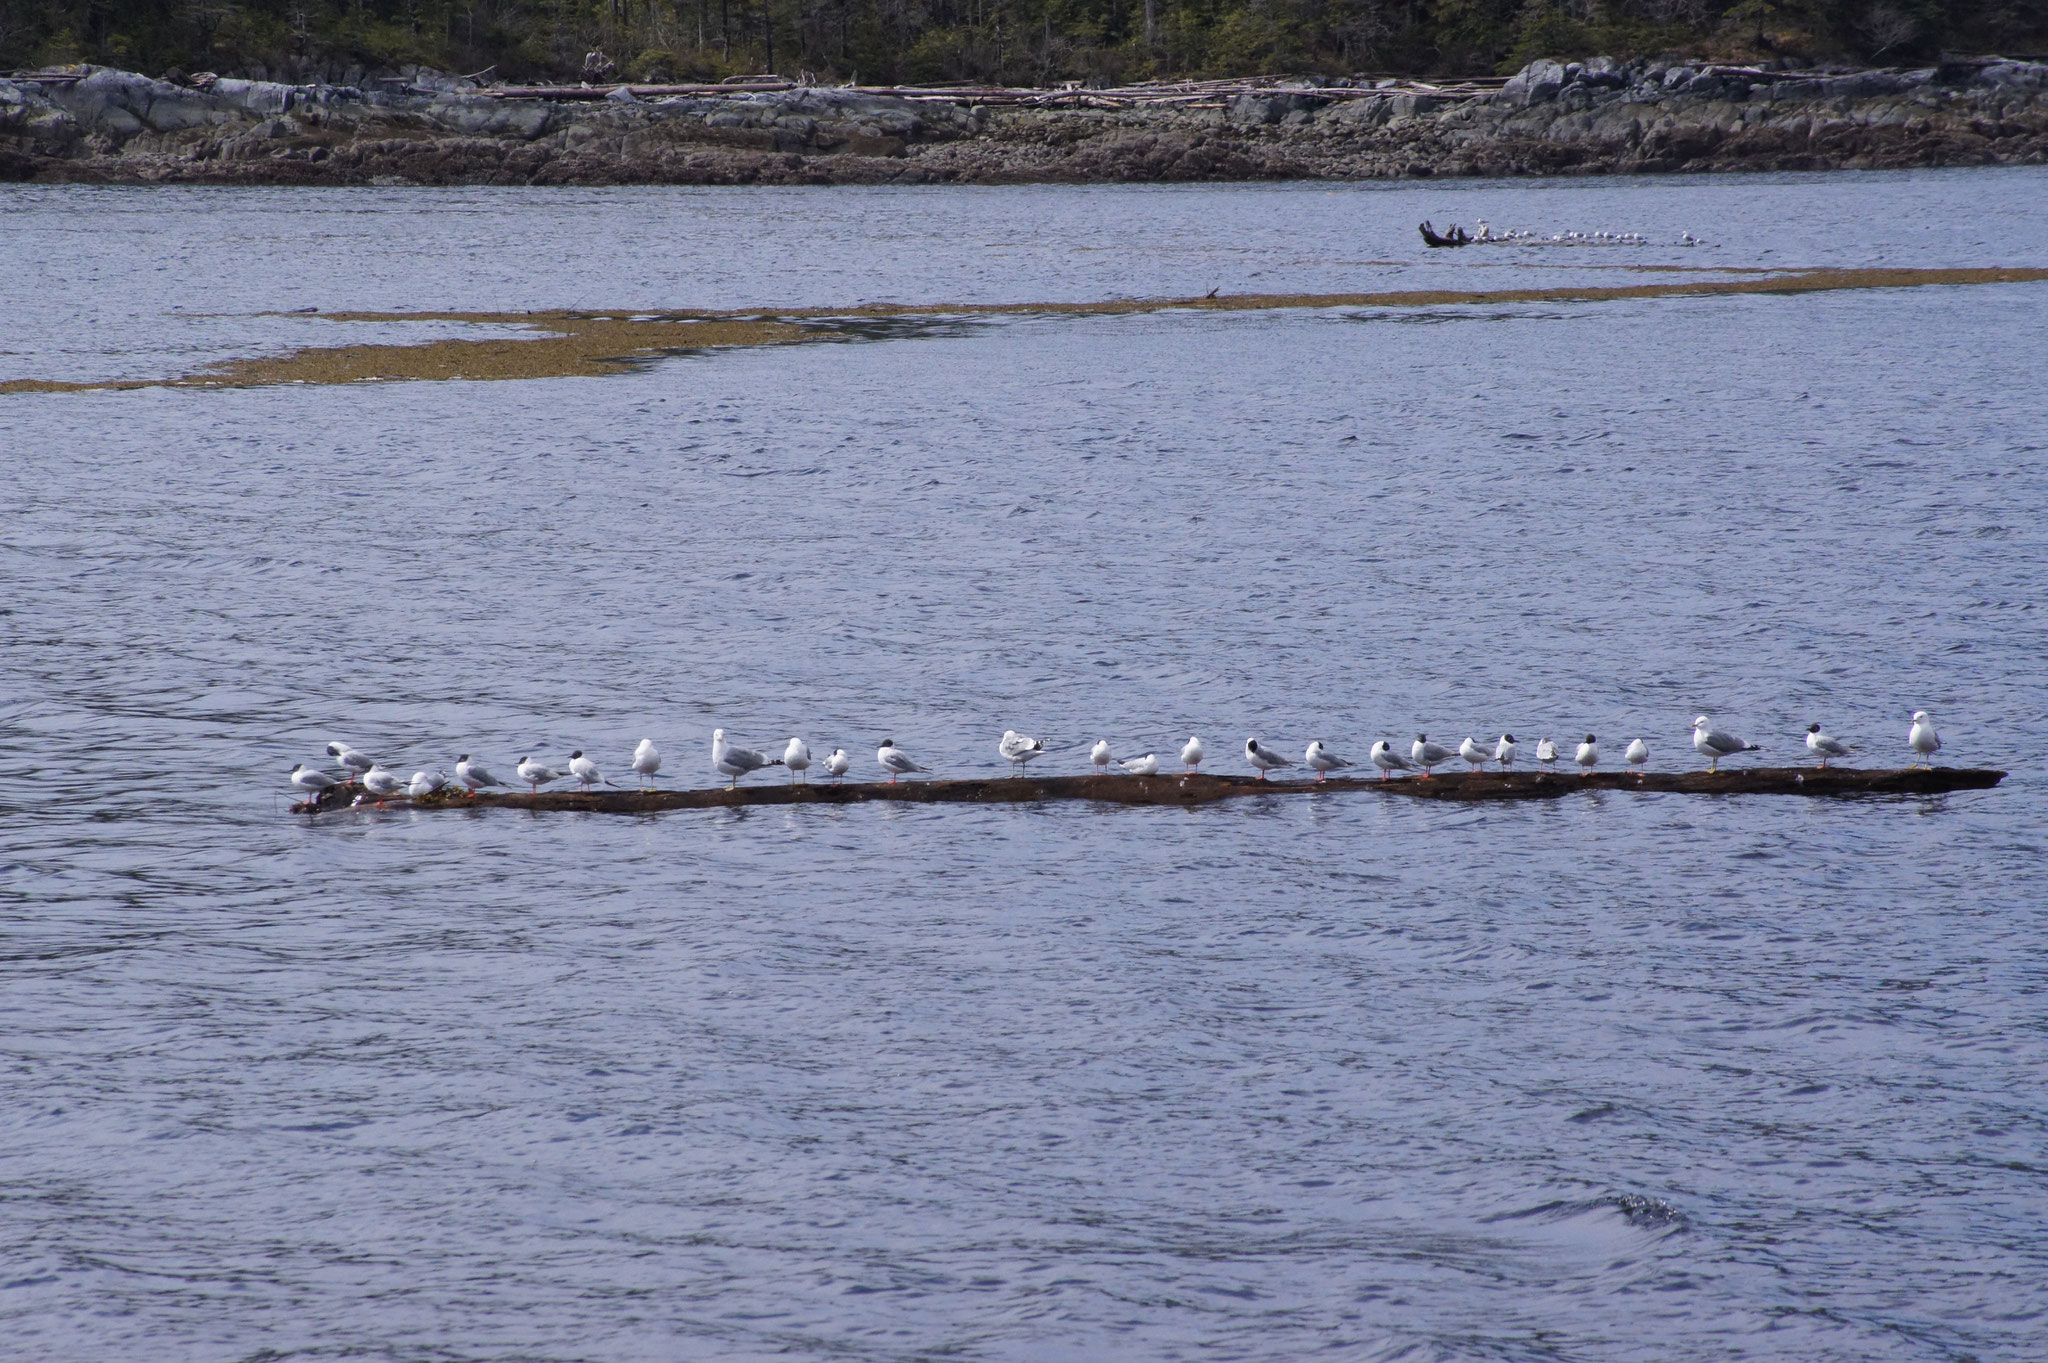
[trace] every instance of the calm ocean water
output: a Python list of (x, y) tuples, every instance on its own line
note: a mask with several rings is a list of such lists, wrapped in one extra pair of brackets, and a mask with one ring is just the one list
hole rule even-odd
[[(2048, 1018), (2043, 579), (2048, 579), (2048, 285), (1570, 303), (961, 321), (863, 342), (697, 354), (614, 379), (0, 396), (0, 1334), (29, 1359), (2038, 1359), (2048, 1352)], [(249, 316), (269, 308), (679, 308), (1645, 282), (1617, 266), (2048, 264), (2048, 173), (2034, 170), (1541, 184), (787, 191), (299, 191), (0, 188), (0, 261), (12, 282), (0, 378), (168, 377), (225, 355), (453, 329)], [(282, 773), (342, 737), (404, 769), (588, 749), (614, 770), (650, 735), (678, 781), (706, 785), (709, 733), (847, 747), (864, 779), (885, 735), (948, 775), (995, 772), (1004, 727), (1047, 736), (1046, 771), (1081, 771), (1090, 742), (1165, 753), (1198, 732), (1228, 772), (1246, 735), (1361, 755), (1382, 734), (1646, 737), (1655, 767), (1694, 766), (1685, 730), (1701, 710), (1789, 761), (1814, 720), (1892, 766), (1914, 707), (1937, 714), (1950, 763), (2011, 768), (1996, 791), (1859, 803), (1604, 794), (1477, 809), (1352, 795), (1183, 810), (862, 806), (607, 817), (387, 812), (293, 818)], [(1419, 221), (1697, 235), (1710, 246), (1421, 252)]]

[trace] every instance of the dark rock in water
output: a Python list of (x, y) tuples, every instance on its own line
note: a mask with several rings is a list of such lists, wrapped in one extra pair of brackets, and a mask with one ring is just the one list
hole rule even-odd
[(1660, 1198), (1639, 1194), (1614, 1194), (1605, 1199), (1608, 1204), (1614, 1206), (1634, 1225), (1642, 1227), (1663, 1227), (1683, 1224), (1686, 1218), (1678, 1208)]

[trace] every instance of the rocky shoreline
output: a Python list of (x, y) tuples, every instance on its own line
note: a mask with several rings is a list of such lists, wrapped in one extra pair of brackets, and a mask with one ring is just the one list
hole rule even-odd
[(1985, 58), (1920, 70), (1823, 74), (1597, 58), (1585, 64), (1534, 63), (1500, 88), (1440, 90), (1411, 83), (1274, 83), (1196, 105), (1081, 98), (1048, 106), (980, 99), (973, 92), (885, 93), (826, 87), (642, 97), (629, 87), (566, 98), (497, 92), (422, 75), (396, 91), (223, 79), (180, 85), (101, 67), (0, 78), (0, 182), (463, 185), (1080, 183), (1805, 170), (2048, 164), (2048, 64)]

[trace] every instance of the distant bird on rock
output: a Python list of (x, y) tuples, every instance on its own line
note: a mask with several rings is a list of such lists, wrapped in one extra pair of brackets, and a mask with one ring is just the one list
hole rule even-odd
[(1649, 751), (1645, 741), (1640, 737), (1631, 741), (1624, 753), (1625, 762), (1640, 773), (1648, 763)]
[(661, 755), (651, 739), (643, 738), (635, 748), (631, 761), (631, 768), (641, 779), (643, 788), (649, 786), (660, 769), (662, 761)]
[(1457, 755), (1465, 761), (1473, 771), (1481, 770), (1491, 758), (1489, 752), (1468, 735), (1461, 743)]
[(1599, 759), (1599, 750), (1595, 736), (1589, 732), (1576, 750), (1574, 760), (1584, 773), (1589, 773), (1597, 766)]
[(1113, 751), (1107, 739), (1099, 739), (1093, 746), (1090, 752), (1090, 759), (1098, 774), (1104, 774), (1113, 759)]
[(1140, 757), (1120, 761), (1119, 765), (1131, 775), (1141, 777), (1150, 777), (1158, 774), (1160, 765), (1155, 753), (1147, 753)]
[(1512, 733), (1503, 733), (1495, 748), (1494, 759), (1505, 770), (1510, 768), (1517, 751), (1517, 743)]
[(807, 744), (799, 736), (792, 736), (784, 752), (782, 762), (790, 772), (792, 784), (796, 784), (812, 763), (812, 757)]
[(835, 748), (825, 759), (824, 766), (828, 775), (835, 779), (845, 776), (850, 769), (851, 759), (842, 748)]
[(1179, 752), (1186, 772), (1193, 772), (1205, 758), (1205, 749), (1199, 736), (1192, 736)]

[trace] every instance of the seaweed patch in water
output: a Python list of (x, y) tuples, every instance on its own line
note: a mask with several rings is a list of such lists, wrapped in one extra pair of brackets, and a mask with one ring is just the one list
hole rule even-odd
[(0, 382), (0, 393), (124, 390), (151, 387), (254, 387), (302, 383), (336, 384), (371, 381), (598, 377), (634, 371), (659, 358), (714, 349), (822, 341), (954, 335), (999, 316), (1119, 316), (1166, 311), (1249, 311), (1356, 308), (1440, 308), (1486, 304), (1581, 303), (1663, 297), (1800, 293), (1835, 290), (2048, 281), (2048, 268), (1812, 269), (1752, 278), (1498, 290), (1423, 290), (1349, 294), (1271, 294), (1000, 304), (865, 304), (854, 307), (704, 312), (568, 311), (513, 313), (415, 312), (342, 312), (311, 315), (325, 322), (456, 322), (514, 326), (525, 334), (508, 337), (304, 348), (281, 355), (227, 360), (183, 376), (160, 380), (58, 381), (25, 379)]

